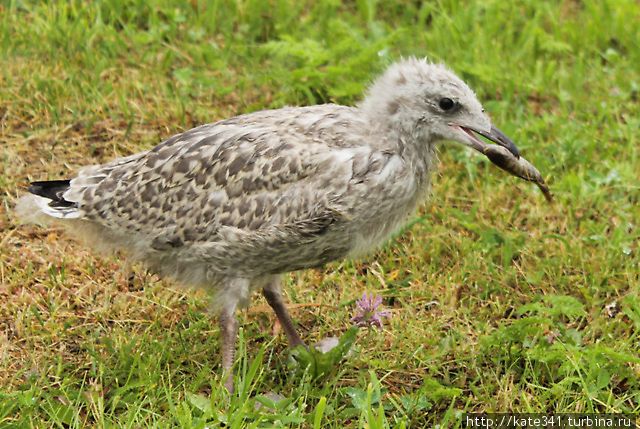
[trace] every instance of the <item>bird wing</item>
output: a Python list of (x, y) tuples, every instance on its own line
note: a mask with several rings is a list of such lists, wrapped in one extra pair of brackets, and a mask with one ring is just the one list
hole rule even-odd
[(366, 173), (373, 150), (364, 144), (367, 127), (351, 108), (329, 105), (305, 108), (293, 108), (259, 112), (199, 127), (172, 137), (149, 151), (116, 160), (107, 164), (85, 168), (72, 180), (64, 198), (77, 204), (84, 218), (97, 222), (114, 231), (148, 238), (153, 248), (160, 250), (190, 246), (215, 246), (228, 252), (232, 243), (242, 243), (244, 250), (283, 246), (312, 240), (344, 220), (345, 205), (344, 196), (354, 180)]

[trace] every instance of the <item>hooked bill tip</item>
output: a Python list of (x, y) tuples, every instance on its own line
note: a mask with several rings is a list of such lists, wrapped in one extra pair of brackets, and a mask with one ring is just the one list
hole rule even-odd
[(500, 130), (496, 127), (492, 125), (491, 129), (488, 133), (483, 131), (473, 130), (475, 132), (481, 135), (491, 141), (501, 146), (506, 148), (513, 155), (517, 158), (520, 158), (520, 152), (514, 142)]

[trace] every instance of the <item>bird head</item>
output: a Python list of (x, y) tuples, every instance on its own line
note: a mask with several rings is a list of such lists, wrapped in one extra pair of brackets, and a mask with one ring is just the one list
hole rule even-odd
[(515, 145), (507, 136), (494, 126), (475, 94), (461, 79), (443, 65), (430, 63), (425, 60), (410, 58), (396, 63), (389, 67), (386, 72), (374, 82), (361, 106), (376, 122), (385, 123), (388, 127), (409, 135), (419, 142), (432, 143), (443, 140), (455, 141), (483, 153), (488, 144), (477, 137), (480, 135), (508, 149), (515, 157), (519, 157), (519, 151)]

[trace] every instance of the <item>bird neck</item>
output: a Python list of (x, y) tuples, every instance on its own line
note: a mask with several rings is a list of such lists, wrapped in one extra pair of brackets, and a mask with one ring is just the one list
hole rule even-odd
[(378, 119), (370, 119), (370, 142), (378, 147), (378, 149), (396, 154), (402, 158), (406, 167), (406, 173), (412, 175), (416, 181), (418, 194), (422, 190), (426, 191), (430, 185), (430, 174), (437, 163), (437, 156), (435, 145), (438, 139), (434, 136), (425, 133), (424, 127), (408, 126), (404, 127), (398, 126), (398, 123), (386, 121), (383, 117)]

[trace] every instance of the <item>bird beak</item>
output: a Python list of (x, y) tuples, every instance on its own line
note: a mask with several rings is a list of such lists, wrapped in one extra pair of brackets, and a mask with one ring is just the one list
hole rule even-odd
[(476, 137), (475, 134), (476, 133), (501, 146), (507, 149), (516, 158), (520, 158), (520, 152), (511, 139), (507, 137), (504, 133), (494, 126), (492, 125), (489, 132), (482, 131), (462, 126), (459, 126), (468, 136), (472, 147), (483, 154), (487, 145)]

